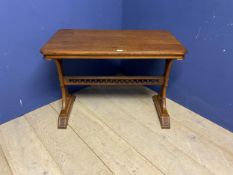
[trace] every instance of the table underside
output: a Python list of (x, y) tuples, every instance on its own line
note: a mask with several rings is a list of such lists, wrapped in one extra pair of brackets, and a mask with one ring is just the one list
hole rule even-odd
[(110, 86), (123, 85), (130, 86), (143, 85), (141, 86), (148, 85), (153, 85), (161, 86), (161, 90), (160, 94), (153, 96), (152, 99), (154, 103), (160, 120), (161, 126), (164, 130), (170, 128), (170, 118), (167, 110), (166, 103), (166, 91), (168, 84), (169, 76), (172, 63), (174, 59), (165, 59), (166, 61), (165, 67), (164, 74), (160, 76), (64, 76), (62, 65), (62, 59), (55, 59), (55, 64), (56, 62), (59, 77), (62, 95), (62, 109), (58, 119), (58, 129), (66, 129), (67, 127), (70, 114), (73, 104), (76, 98), (67, 91), (67, 86)]

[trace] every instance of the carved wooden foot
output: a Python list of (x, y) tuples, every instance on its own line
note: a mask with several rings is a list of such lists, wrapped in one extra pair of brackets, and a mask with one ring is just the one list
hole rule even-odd
[(161, 95), (154, 95), (152, 98), (155, 105), (155, 107), (157, 111), (161, 125), (161, 128), (164, 129), (170, 129), (170, 118), (168, 112), (166, 108), (165, 101), (163, 101), (161, 97), (159, 96)]
[(58, 128), (61, 129), (66, 129), (67, 127), (70, 113), (75, 99), (75, 96), (69, 95), (67, 98), (66, 105), (64, 109), (62, 109), (58, 119)]

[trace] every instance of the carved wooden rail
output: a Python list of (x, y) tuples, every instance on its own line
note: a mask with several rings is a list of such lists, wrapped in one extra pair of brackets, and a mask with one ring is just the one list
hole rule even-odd
[(67, 85), (162, 85), (164, 82), (164, 77), (162, 76), (120, 76), (113, 76), (115, 77), (109, 76), (103, 77), (102, 75), (101, 77), (95, 76), (65, 76), (64, 79), (64, 84)]

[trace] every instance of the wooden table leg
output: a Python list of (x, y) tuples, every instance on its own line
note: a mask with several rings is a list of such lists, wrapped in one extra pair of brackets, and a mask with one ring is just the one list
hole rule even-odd
[(169, 129), (170, 127), (170, 118), (167, 110), (166, 103), (166, 92), (168, 84), (169, 77), (172, 63), (174, 61), (171, 59), (167, 59), (166, 62), (164, 76), (164, 81), (161, 90), (160, 94), (156, 95), (152, 97), (153, 101), (154, 101), (155, 107), (157, 111), (161, 125), (161, 128), (164, 129)]
[(64, 79), (62, 65), (62, 60), (55, 60), (56, 65), (57, 67), (59, 78), (60, 84), (62, 95), (62, 109), (58, 118), (58, 128), (61, 129), (66, 129), (68, 124), (69, 117), (72, 107), (73, 104), (75, 99), (75, 96), (69, 94), (69, 93), (64, 84)]

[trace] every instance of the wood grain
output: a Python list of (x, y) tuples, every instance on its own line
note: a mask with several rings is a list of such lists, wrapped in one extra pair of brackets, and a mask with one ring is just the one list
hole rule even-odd
[(181, 43), (169, 32), (161, 30), (83, 30), (67, 29), (63, 29), (58, 31), (41, 50), (41, 53), (47, 58), (55, 59), (62, 58), (62, 59), (69, 58), (86, 58), (90, 59), (101, 58), (143, 58), (167, 58), (182, 59), (187, 51)]
[[(115, 174), (122, 174), (126, 175), (135, 174), (142, 175), (140, 174), (154, 175), (154, 174), (158, 175), (163, 174), (158, 168), (154, 166), (138, 153), (129, 145), (117, 135), (109, 128), (103, 124), (96, 118), (94, 113), (90, 112), (84, 105), (77, 101), (74, 105), (74, 109), (71, 114), (72, 116), (70, 121), (70, 125), (83, 139), (91, 148), (106, 164), (113, 172)], [(59, 111), (60, 102), (51, 104)]]
[(80, 137), (75, 134), (72, 129), (71, 130), (68, 126), (67, 130), (58, 130), (56, 127), (57, 113), (54, 109), (49, 106), (45, 106), (28, 114), (25, 116), (28, 121), (34, 129), (35, 132), (38, 136), (57, 164), (60, 168), (64, 175), (79, 174), (77, 175), (98, 174), (104, 174), (108, 175), (112, 174), (110, 170), (103, 164), (80, 138)]
[[(6, 158), (1, 146), (0, 144), (0, 174), (3, 175), (12, 175), (12, 173)], [(0, 137), (0, 143), (1, 141), (1, 135)]]
[(57, 165), (47, 151), (36, 135), (33, 130), (24, 118), (19, 118), (14, 120), (3, 125), (1, 125), (0, 130), (3, 138), (1, 142), (3, 150), (6, 156), (12, 171), (13, 175), (39, 175), (43, 174), (52, 175), (56, 174), (57, 175), (62, 175), (62, 173)]
[[(100, 96), (97, 91), (96, 97), (92, 92), (92, 99), (84, 97), (88, 94), (85, 93), (85, 95), (79, 94), (79, 100), (87, 105), (89, 109), (93, 111), (100, 120), (105, 123), (110, 127), (128, 142), (135, 147), (136, 150), (146, 156), (148, 160), (158, 165), (165, 174), (213, 174), (203, 166), (196, 161), (191, 158), (187, 155), (181, 150), (175, 146), (167, 142), (157, 134), (153, 132), (149, 129), (131, 117), (132, 113), (127, 113), (119, 108), (109, 100), (107, 105), (104, 110), (99, 109), (103, 104), (105, 98), (107, 97), (102, 95), (108, 92), (102, 92)], [(162, 157), (162, 159), (158, 159), (158, 157)], [(125, 98), (122, 95), (121, 98)]]
[[(183, 124), (185, 126), (191, 130), (217, 146), (222, 150), (223, 150), (232, 155), (233, 155), (233, 133), (212, 122), (209, 120), (188, 109), (183, 106), (168, 99), (167, 102), (168, 107), (171, 113), (173, 113), (172, 118), (176, 121)], [(149, 89), (144, 89), (147, 90), (147, 95), (153, 95), (156, 93)], [(141, 97), (140, 98), (146, 102), (147, 102), (147, 100)]]
[[(157, 134), (163, 139), (181, 150), (195, 160), (200, 164), (208, 168), (214, 174), (230, 174), (233, 170), (233, 155), (229, 154), (215, 145), (211, 144), (208, 140), (198, 134), (194, 132), (177, 121), (173, 120), (177, 116), (171, 112), (173, 126), (170, 132), (165, 132), (160, 129), (155, 123), (154, 111), (153, 106), (153, 102), (151, 101), (150, 94), (146, 95), (147, 93), (147, 89), (145, 89), (145, 94), (144, 98), (142, 98), (135, 94), (136, 95), (127, 96), (127, 98), (120, 97), (116, 94), (117, 95), (112, 95), (113, 92), (117, 92), (120, 90), (115, 88), (116, 89), (108, 89), (104, 91), (106, 94), (104, 97), (114, 104), (119, 110), (119, 108), (129, 114), (134, 114), (129, 116), (132, 117), (146, 127), (147, 127)], [(128, 88), (124, 88), (125, 94), (133, 89)], [(120, 89), (122, 94), (123, 89)], [(137, 89), (133, 90), (136, 92)], [(183, 116), (185, 114), (183, 111)], [(194, 129), (197, 128), (193, 126)]]
[(74, 103), (74, 107), (71, 113), (71, 117), (70, 124), (66, 130), (57, 130), (56, 125), (57, 115), (61, 107), (61, 101), (57, 101), (14, 120), (0, 126), (0, 174), (8, 175), (35, 174), (94, 174), (101, 175), (118, 174), (122, 175), (133, 174), (177, 174), (200, 174), (225, 175), (232, 174), (233, 160), (232, 146), (233, 134), (178, 104), (168, 99), (167, 104), (170, 109), (171, 120), (173, 124), (171, 130), (161, 130), (151, 96), (157, 94), (152, 91), (145, 88), (137, 87), (108, 87), (104, 88), (92, 87), (78, 92), (78, 100)]
[[(164, 141), (164, 139), (146, 127), (142, 125), (130, 116), (130, 113), (126, 113), (118, 108), (117, 106), (110, 101), (108, 101), (106, 106), (106, 97), (104, 92), (98, 94), (95, 88), (95, 93), (92, 93), (86, 89), (80, 93), (79, 93), (77, 101), (80, 101), (80, 103), (85, 104), (89, 110), (93, 112), (92, 116), (94, 116), (103, 123), (109, 127), (123, 139), (129, 143), (130, 145), (134, 147), (136, 151), (141, 153), (150, 162), (157, 167), (159, 167), (162, 172), (166, 174), (213, 174), (203, 166), (196, 161), (192, 159), (187, 155), (173, 145)], [(104, 110), (102, 109), (105, 105)]]

